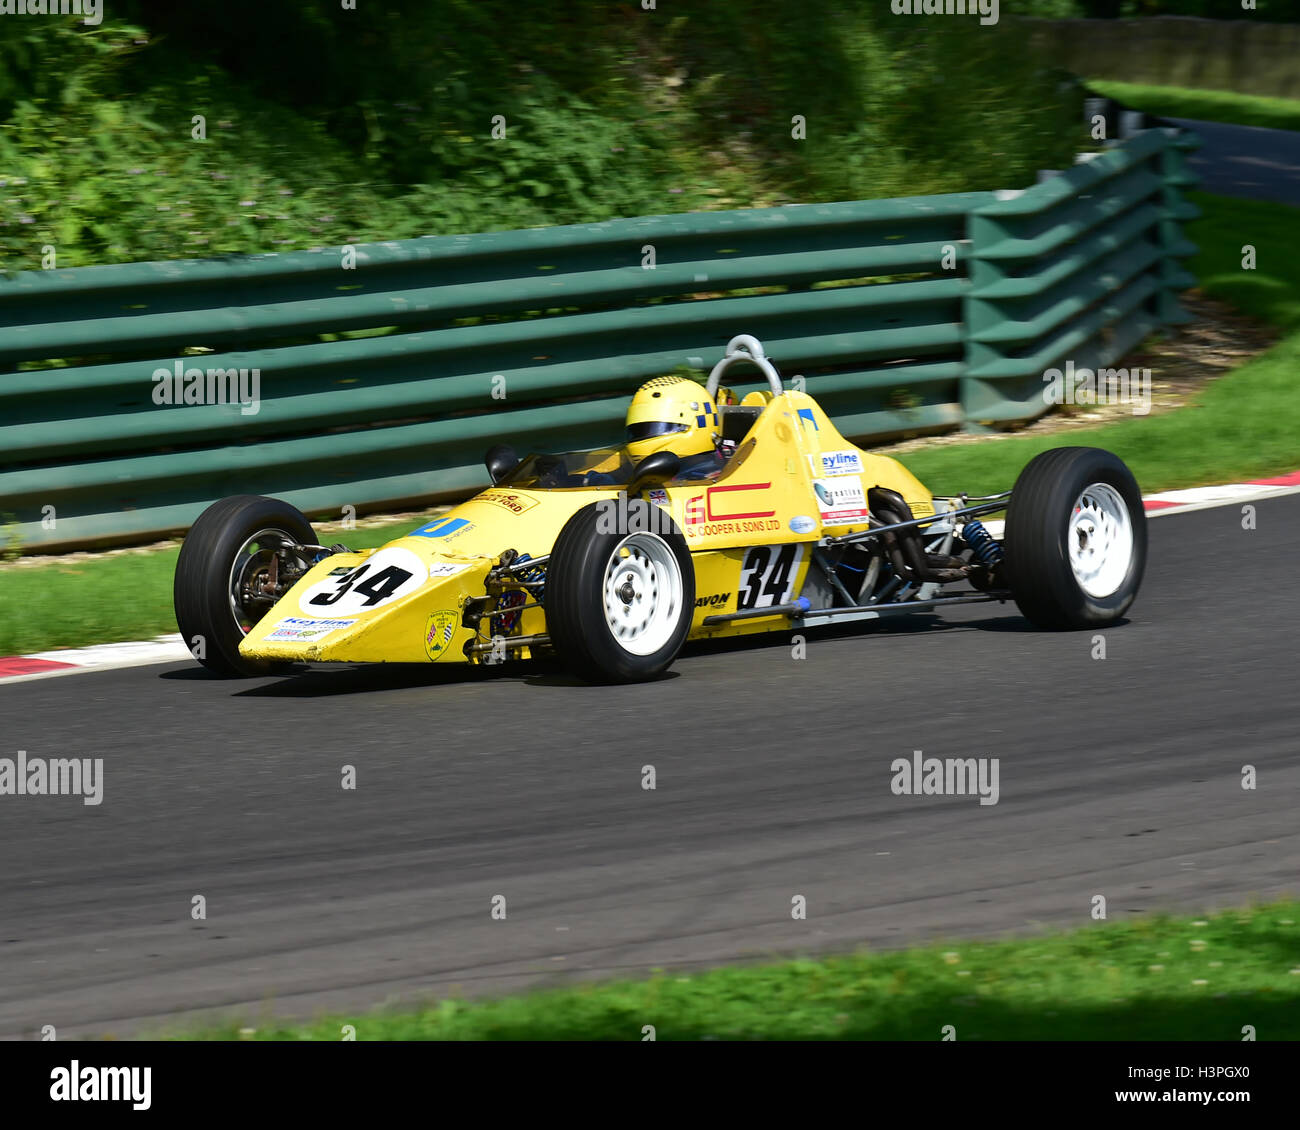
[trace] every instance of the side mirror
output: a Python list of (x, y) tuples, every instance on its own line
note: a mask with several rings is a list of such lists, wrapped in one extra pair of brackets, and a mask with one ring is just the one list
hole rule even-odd
[(627, 488), (628, 499), (635, 497), (648, 487), (659, 486), (675, 477), (680, 469), (680, 459), (674, 454), (667, 451), (659, 451), (649, 455), (637, 465)]
[(514, 450), (509, 445), (499, 444), (489, 449), (485, 456), (484, 462), (493, 483), (498, 484), (519, 465), (519, 460)]

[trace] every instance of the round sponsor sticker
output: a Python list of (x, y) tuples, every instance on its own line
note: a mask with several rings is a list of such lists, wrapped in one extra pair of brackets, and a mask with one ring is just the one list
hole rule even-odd
[(347, 572), (329, 575), (309, 588), (298, 601), (303, 612), (315, 616), (353, 615), (374, 609), (414, 592), (429, 579), (429, 571), (425, 561), (409, 550), (398, 547), (388, 547), (378, 551), (366, 560)]
[(789, 527), (793, 532), (802, 534), (813, 532), (817, 525), (811, 517), (803, 515), (799, 515), (792, 518), (789, 522)]

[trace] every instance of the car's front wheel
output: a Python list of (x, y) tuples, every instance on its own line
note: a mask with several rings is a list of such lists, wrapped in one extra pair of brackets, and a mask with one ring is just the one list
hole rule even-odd
[(547, 569), (545, 607), (548, 636), (560, 659), (576, 674), (591, 682), (620, 683), (648, 680), (669, 668), (690, 631), (695, 591), (693, 565), (685, 540), (663, 510), (639, 499), (605, 512), (599, 503), (580, 510), (565, 525), (554, 546)]
[(250, 660), (241, 655), (238, 647), (250, 628), (267, 612), (290, 583), (308, 569), (311, 563), (288, 547), (316, 543), (311, 525), (302, 513), (287, 503), (260, 496), (242, 495), (221, 500), (204, 510), (183, 541), (174, 578), (174, 609), (181, 634), (197, 660), (214, 673), (229, 677), (271, 674), (277, 668), (271, 663)]
[(1005, 566), (1010, 589), (1023, 615), (1040, 626), (1055, 629), (1079, 629), (1107, 624), (1121, 618), (1134, 601), (1145, 569), (1147, 549), (1147, 526), (1140, 490), (1131, 472), (1118, 457), (1102, 449), (1069, 447), (1042, 452), (1024, 468), (1013, 489), (1007, 513), (1005, 536)]

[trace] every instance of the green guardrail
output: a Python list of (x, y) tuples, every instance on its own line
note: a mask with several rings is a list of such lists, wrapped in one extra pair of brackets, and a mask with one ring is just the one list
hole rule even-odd
[(185, 529), (211, 500), (241, 492), (282, 496), (310, 514), (373, 510), (457, 497), (487, 484), (481, 453), (497, 441), (535, 449), (577, 449), (616, 441), (628, 395), (643, 380), (684, 364), (707, 370), (736, 333), (756, 334), (787, 376), (799, 375), (849, 436), (864, 443), (914, 432), (1030, 418), (1045, 411), (1041, 373), (1069, 356), (1078, 365), (1107, 364), (1159, 325), (1181, 320), (1175, 290), (1192, 283), (1177, 261), (1193, 252), (1179, 226), (1196, 212), (1182, 200), (1184, 151), (1197, 143), (1174, 129), (1149, 129), (1030, 189), (642, 218), (547, 229), (436, 237), (304, 252), (16, 273), (0, 279), (0, 522), (30, 550), (132, 541)]

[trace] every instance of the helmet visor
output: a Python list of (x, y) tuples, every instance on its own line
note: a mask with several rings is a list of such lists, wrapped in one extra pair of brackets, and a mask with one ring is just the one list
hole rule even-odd
[(671, 433), (684, 432), (688, 430), (687, 425), (673, 422), (655, 421), (645, 421), (627, 425), (627, 442), (633, 442)]

